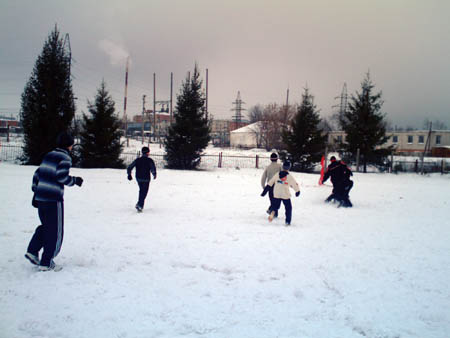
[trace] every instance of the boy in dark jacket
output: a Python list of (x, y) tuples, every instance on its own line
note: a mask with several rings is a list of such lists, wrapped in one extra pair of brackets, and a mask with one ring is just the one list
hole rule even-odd
[(352, 207), (352, 204), (349, 199), (349, 192), (353, 185), (353, 181), (350, 180), (350, 176), (353, 176), (352, 172), (343, 161), (337, 161), (333, 155), (330, 159), (331, 163), (328, 167), (326, 172), (323, 178), (323, 183), (331, 177), (331, 181), (333, 185), (333, 189), (332, 193), (324, 202), (329, 202), (334, 199), (340, 202), (339, 206), (348, 207)]
[[(77, 185), (81, 187), (83, 180), (81, 177), (73, 177), (68, 174), (72, 164), (71, 158), (69, 154), (73, 146), (74, 142), (73, 137), (64, 132), (58, 136), (56, 149), (46, 154), (40, 166), (35, 172), (33, 177), (32, 190), (34, 192), (33, 201), (33, 206), (38, 208), (39, 217), (42, 223), (36, 229), (28, 246), (27, 252), (25, 256), (32, 264), (39, 265), (39, 271), (60, 270), (61, 266), (56, 265), (53, 260), (58, 254), (62, 246), (64, 227), (64, 203), (63, 199), (64, 191), (64, 185), (70, 186)], [(43, 247), (43, 253), (41, 259), (39, 259), (39, 252)]]
[(142, 151), (142, 156), (133, 161), (127, 169), (128, 176), (128, 180), (132, 180), (132, 176), (131, 173), (134, 167), (136, 167), (136, 180), (139, 186), (139, 198), (137, 203), (135, 207), (138, 212), (142, 212), (144, 205), (145, 199), (148, 193), (150, 181), (151, 180), (150, 173), (152, 173), (154, 179), (156, 179), (156, 168), (153, 160), (149, 156), (150, 151), (148, 147), (143, 147), (141, 153)]

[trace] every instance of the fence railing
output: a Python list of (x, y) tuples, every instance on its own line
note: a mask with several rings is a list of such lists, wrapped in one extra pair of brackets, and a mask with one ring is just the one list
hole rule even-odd
[[(199, 168), (202, 169), (227, 168), (263, 168), (270, 164), (270, 157), (263, 157), (259, 155), (252, 156), (232, 155), (225, 155), (222, 153), (214, 155), (202, 155)], [(163, 154), (153, 154), (149, 155), (154, 161), (157, 168), (163, 168), (167, 165)], [(128, 166), (131, 162), (141, 154), (137, 153), (122, 153), (121, 157)]]
[[(270, 164), (270, 157), (263, 157), (259, 155), (250, 156), (234, 155), (225, 155), (222, 153), (215, 155), (201, 155), (200, 169), (227, 168), (263, 168)], [(23, 153), (22, 147), (17, 145), (8, 145), (2, 144), (0, 147), (0, 161), (19, 163)], [(139, 152), (135, 153), (125, 152), (120, 155), (127, 167), (133, 160), (140, 156)], [(153, 154), (150, 155), (158, 168), (164, 168), (166, 164), (164, 158), (164, 154)]]
[[(258, 155), (249, 156), (239, 155), (229, 155), (222, 153), (212, 155), (201, 155), (200, 169), (229, 168), (264, 168), (270, 164), (270, 158)], [(433, 160), (428, 158), (423, 163), (423, 170), (421, 161), (395, 160), (392, 166), (392, 172), (424, 172), (428, 173), (437, 172), (446, 173), (450, 171), (450, 167), (449, 162), (439, 158)], [(0, 145), (0, 161), (19, 163), (23, 153), (22, 147), (18, 145), (3, 144)], [(163, 154), (152, 153), (151, 156), (158, 168), (163, 168), (167, 165)], [(121, 156), (127, 166), (141, 154), (139, 153), (124, 152)]]
[(19, 163), (23, 153), (22, 147), (17, 145), (1, 144), (0, 145), (0, 161), (12, 162)]

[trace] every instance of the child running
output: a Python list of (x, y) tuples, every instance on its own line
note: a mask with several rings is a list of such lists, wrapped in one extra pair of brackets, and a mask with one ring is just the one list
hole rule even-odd
[(272, 210), (269, 216), (269, 222), (272, 221), (281, 205), (281, 201), (284, 204), (286, 217), (285, 221), (285, 225), (288, 226), (291, 224), (292, 214), (292, 204), (290, 198), (291, 196), (289, 188), (291, 188), (296, 192), (295, 195), (297, 198), (300, 194), (300, 189), (298, 184), (293, 176), (288, 173), (291, 167), (291, 163), (289, 161), (285, 161), (279, 174), (274, 176), (268, 183), (263, 193), (265, 195), (269, 189), (273, 186), (274, 201), (273, 200)]

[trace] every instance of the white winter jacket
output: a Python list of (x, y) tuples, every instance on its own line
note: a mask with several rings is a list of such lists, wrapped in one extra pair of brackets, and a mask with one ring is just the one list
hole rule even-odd
[[(268, 183), (269, 186), (274, 186), (274, 197), (280, 199), (290, 199), (291, 196), (289, 188), (292, 188), (296, 192), (300, 191), (299, 186), (294, 177), (287, 172), (287, 175), (281, 179), (277, 173)], [(281, 171), (280, 173), (286, 172), (287, 171)]]

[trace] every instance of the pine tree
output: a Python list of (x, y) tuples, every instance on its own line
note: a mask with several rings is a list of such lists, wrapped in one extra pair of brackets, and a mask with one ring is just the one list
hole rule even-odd
[(81, 166), (85, 168), (124, 168), (123, 160), (120, 157), (123, 147), (120, 141), (121, 133), (119, 129), (120, 125), (120, 121), (115, 114), (115, 103), (108, 92), (104, 80), (102, 82), (95, 98), (95, 103), (88, 101), (88, 108), (90, 116), (83, 114), (82, 130), (80, 133), (80, 150), (79, 150)]
[(38, 165), (45, 154), (55, 148), (57, 136), (61, 131), (69, 131), (71, 123), (75, 113), (75, 106), (70, 74), (70, 55), (64, 47), (64, 43), (56, 26), (54, 30), (50, 33), (41, 53), (37, 59), (32, 73), (24, 89), (21, 99), (21, 116), (24, 132), (23, 161), (27, 164)]
[(382, 158), (386, 156), (390, 151), (390, 149), (377, 149), (377, 147), (382, 145), (389, 139), (386, 135), (386, 123), (384, 119), (385, 115), (380, 112), (383, 102), (381, 99), (382, 92), (374, 93), (374, 85), (371, 81), (369, 71), (361, 84), (361, 92), (352, 96), (347, 109), (339, 115), (339, 122), (342, 128), (346, 133), (346, 141), (343, 145), (343, 149), (349, 153), (352, 159), (356, 159), (358, 148), (359, 150), (364, 172), (367, 172), (367, 164), (372, 163), (376, 164), (382, 162)]
[(200, 75), (196, 64), (192, 77), (187, 76), (177, 97), (176, 111), (174, 115), (175, 121), (173, 125), (169, 127), (168, 134), (164, 142), (166, 153), (165, 158), (167, 162), (167, 167), (174, 169), (193, 169), (197, 168), (200, 162), (202, 152), (207, 146), (210, 139), (210, 128), (208, 118), (204, 110), (205, 99), (201, 91), (202, 81), (199, 79)]
[(290, 128), (283, 133), (283, 140), (286, 145), (286, 149), (288, 153), (287, 157), (292, 161), (293, 165), (292, 170), (297, 171), (307, 172), (311, 171), (316, 163), (319, 162), (324, 151), (327, 137), (319, 126), (321, 122), (316, 106), (313, 102), (314, 97), (309, 93), (309, 89), (305, 88), (302, 98), (302, 103), (298, 106), (297, 113), (291, 121)]

